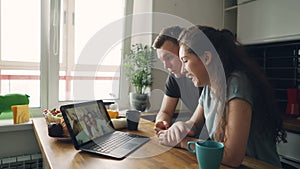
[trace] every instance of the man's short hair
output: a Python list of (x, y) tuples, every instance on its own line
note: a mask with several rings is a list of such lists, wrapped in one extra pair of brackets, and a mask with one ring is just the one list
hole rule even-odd
[(154, 41), (153, 46), (153, 48), (157, 49), (161, 48), (161, 47), (164, 43), (164, 42), (168, 40), (169, 41), (173, 42), (174, 44), (179, 45), (178, 40), (179, 36), (183, 29), (184, 28), (182, 28), (178, 26), (171, 26), (173, 27), (168, 27), (163, 29), (159, 34)]

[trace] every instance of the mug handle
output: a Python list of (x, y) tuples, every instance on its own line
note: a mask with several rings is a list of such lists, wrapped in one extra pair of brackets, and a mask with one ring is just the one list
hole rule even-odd
[(187, 147), (189, 152), (193, 153), (197, 153), (195, 151), (195, 149), (193, 149), (192, 150), (191, 145), (195, 145), (193, 146), (195, 147), (196, 142), (191, 141), (187, 143)]

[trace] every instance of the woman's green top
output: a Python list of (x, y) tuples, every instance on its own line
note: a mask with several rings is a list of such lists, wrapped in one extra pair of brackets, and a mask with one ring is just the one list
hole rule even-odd
[[(262, 114), (261, 109), (257, 106), (255, 97), (259, 97), (259, 94), (255, 93), (256, 91), (251, 86), (247, 77), (245, 73), (239, 72), (233, 72), (227, 79), (227, 91), (226, 104), (231, 100), (236, 98), (244, 100), (249, 103), (252, 107), (252, 115), (250, 131), (248, 141), (246, 153), (247, 156), (255, 158), (264, 161), (273, 165), (281, 167), (280, 159), (277, 152), (276, 143), (272, 138), (272, 135), (266, 132), (262, 132), (258, 129), (260, 124), (257, 124), (257, 118), (260, 118), (259, 114)], [(210, 137), (213, 138), (213, 134), (215, 133), (216, 123), (210, 122), (215, 119), (211, 117), (205, 112), (210, 112), (214, 105), (213, 99), (211, 99), (210, 89), (207, 85), (203, 90), (203, 91), (199, 100), (200, 105), (203, 107), (204, 111), (206, 124), (211, 124), (214, 126), (207, 126)]]

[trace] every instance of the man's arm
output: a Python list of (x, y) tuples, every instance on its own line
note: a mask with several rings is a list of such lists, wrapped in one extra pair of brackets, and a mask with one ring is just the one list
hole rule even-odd
[(199, 134), (202, 129), (203, 125), (205, 121), (204, 117), (204, 113), (203, 109), (201, 105), (198, 105), (198, 106), (193, 115), (189, 120), (185, 122), (181, 122), (179, 121), (175, 123), (167, 130), (162, 130), (157, 133), (159, 138), (159, 142), (164, 145), (170, 146), (174, 146), (186, 149), (186, 145), (188, 141), (192, 141), (197, 140), (190, 137)]
[(156, 117), (155, 126), (155, 130), (157, 131), (161, 130), (165, 130), (165, 129), (169, 128), (172, 122), (172, 117), (176, 108), (177, 104), (179, 99), (177, 98), (170, 97), (166, 95), (164, 95), (164, 96), (160, 110), (157, 115)]

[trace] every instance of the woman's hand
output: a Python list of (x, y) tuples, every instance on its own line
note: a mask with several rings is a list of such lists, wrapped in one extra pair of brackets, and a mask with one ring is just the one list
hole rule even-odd
[(193, 132), (190, 132), (191, 126), (190, 127), (187, 123), (179, 121), (179, 122), (174, 123), (169, 129), (165, 130), (161, 130), (157, 133), (158, 135), (160, 144), (168, 146), (172, 146), (173, 147), (180, 143), (186, 136), (191, 135), (192, 135)]

